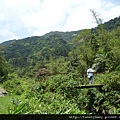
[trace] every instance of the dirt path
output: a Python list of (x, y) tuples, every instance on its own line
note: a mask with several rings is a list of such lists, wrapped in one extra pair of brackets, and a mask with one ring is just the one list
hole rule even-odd
[(0, 89), (0, 97), (5, 96), (7, 93), (7, 91), (2, 88), (1, 86)]

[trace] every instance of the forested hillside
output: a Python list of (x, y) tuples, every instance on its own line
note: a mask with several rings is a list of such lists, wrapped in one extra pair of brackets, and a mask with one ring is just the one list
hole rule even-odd
[[(80, 30), (79, 34), (75, 32), (72, 32), (66, 35), (61, 32), (53, 32), (49, 33), (44, 36), (37, 37), (30, 37), (15, 41), (13, 41), (5, 46), (0, 50), (1, 54), (0, 60), (1, 60), (0, 64), (1, 70), (0, 78), (1, 84), (8, 92), (7, 98), (13, 96), (14, 98), (10, 106), (11, 109), (6, 110), (5, 113), (9, 113), (12, 114), (16, 113), (45, 114), (105, 114), (120, 114), (120, 72), (119, 74), (120, 68), (120, 16), (108, 22), (103, 24), (100, 19), (96, 18), (96, 22), (99, 23), (97, 28), (91, 29)], [(95, 87), (85, 88), (83, 89), (75, 88), (75, 86), (88, 85), (89, 87), (89, 82), (86, 73), (88, 66), (93, 66), (91, 67), (97, 71), (94, 77), (93, 85), (102, 85), (101, 89)], [(71, 36), (75, 36), (72, 39)]]
[[(15, 41), (14, 41), (9, 45), (6, 46), (4, 52), (6, 60), (12, 65), (12, 67), (21, 69), (22, 72), (22, 69), (25, 75), (25, 73), (24, 71), (28, 72), (29, 71), (32, 69), (35, 69), (32, 71), (35, 71), (39, 69), (37, 68), (44, 67), (44, 64), (48, 63), (50, 60), (54, 59), (54, 60), (59, 58), (62, 57), (66, 57), (68, 56), (68, 52), (70, 52), (72, 45), (66, 41), (61, 38), (61, 36), (54, 34), (47, 38), (42, 36), (40, 37), (30, 37)], [(31, 76), (34, 76), (34, 74), (33, 72)]]
[(60, 35), (62, 38), (63, 39), (66, 41), (70, 42), (83, 30), (78, 30), (78, 31), (64, 32), (62, 32), (56, 31), (45, 34), (44, 37), (48, 37), (55, 34)]
[[(82, 30), (77, 30), (79, 31), (73, 31), (63, 32), (57, 31), (53, 31), (49, 33), (47, 33), (44, 35), (42, 36), (46, 38), (50, 36), (55, 34), (61, 36), (61, 37), (63, 40), (71, 42)], [(119, 25), (120, 27), (120, 17), (115, 17), (117, 18), (112, 19), (109, 21), (104, 23), (104, 28), (107, 30), (113, 30), (113, 29), (118, 27)], [(6, 41), (0, 44), (0, 46), (5, 46), (10, 44), (12, 42), (17, 40), (9, 40), (7, 41)], [(96, 28), (92, 28), (91, 30), (98, 29)], [(32, 38), (34, 38), (33, 36)]]

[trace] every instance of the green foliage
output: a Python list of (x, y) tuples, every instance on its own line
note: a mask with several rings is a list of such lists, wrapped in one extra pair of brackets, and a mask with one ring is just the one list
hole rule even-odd
[(106, 84), (114, 90), (119, 90), (120, 89), (119, 85), (120, 87), (120, 80), (119, 82), (120, 78), (120, 75), (118, 71), (114, 71), (116, 72), (112, 72), (108, 74), (106, 74), (104, 75), (104, 79), (103, 83)]
[(1, 102), (0, 107), (0, 114), (8, 114), (8, 108), (11, 107), (12, 107), (12, 102), (11, 101), (12, 97), (10, 96), (6, 96), (4, 97), (0, 97), (0, 104)]
[(72, 103), (71, 104), (69, 100), (65, 100), (64, 97), (58, 94), (52, 93), (53, 92), (48, 92), (44, 94), (43, 94), (41, 102), (38, 103), (36, 107), (35, 103), (34, 105), (35, 101), (30, 101), (34, 103), (32, 105), (32, 103), (30, 104), (31, 108), (33, 108), (31, 112), (35, 114), (39, 114), (37, 113), (44, 114), (73, 114), (81, 112), (76, 105), (77, 104)]
[(95, 60), (93, 67), (97, 72), (102, 72), (106, 70), (106, 64), (107, 60), (106, 62), (106, 56), (105, 56), (102, 54), (97, 54)]
[(46, 63), (47, 65), (51, 59), (55, 60), (61, 57), (66, 57), (68, 53), (71, 49), (71, 45), (67, 42), (60, 37), (62, 36), (57, 35), (53, 35), (47, 38), (43, 36), (39, 37), (26, 38), (19, 41), (19, 40), (12, 43), (7, 46), (6, 47), (4, 51), (5, 57), (8, 61), (10, 65), (14, 68), (15, 72), (19, 74), (21, 76), (25, 76), (34, 77), (35, 72), (39, 69), (37, 68), (44, 67)]
[[(8, 93), (12, 93), (12, 97), (13, 96), (17, 93), (15, 92), (19, 90), (22, 89), (17, 86), (23, 86), (23, 92), (20, 93), (22, 94), (16, 94), (20, 96), (18, 99), (14, 99), (14, 96), (12, 100), (13, 107), (9, 107), (8, 111), (9, 111), (10, 114), (28, 114), (26, 113), (35, 114), (84, 114), (89, 113), (97, 114), (102, 113), (100, 114), (113, 113), (119, 113), (119, 104), (116, 104), (119, 102), (120, 96), (116, 89), (119, 85), (119, 78), (120, 74), (114, 74), (116, 73), (110, 74), (102, 74), (102, 79), (104, 86), (101, 90), (96, 88), (82, 89), (77, 89), (73, 87), (80, 85), (83, 79), (81, 79), (76, 75), (78, 74), (72, 73), (74, 74), (61, 75), (57, 75), (49, 77), (46, 81), (42, 80), (43, 81), (36, 81), (24, 78), (25, 79), (16, 78), (16, 80), (12, 80), (6, 81), (4, 84), (4, 88), (8, 89)], [(101, 78), (97, 75), (95, 77), (95, 82), (99, 83)]]
[[(12, 102), (12, 106), (8, 110), (10, 114), (28, 114), (26, 113), (35, 114), (86, 114), (120, 114), (120, 106), (119, 104), (120, 100), (120, 96), (119, 92), (120, 88), (120, 72), (119, 74), (120, 67), (119, 63), (120, 59), (120, 27), (115, 27), (117, 28), (113, 30), (114, 26), (106, 26), (109, 24), (103, 24), (97, 13), (92, 10), (93, 16), (99, 26), (96, 28), (91, 30), (87, 29), (83, 30), (76, 36), (76, 32), (68, 33), (66, 35), (60, 32), (56, 34), (53, 32), (44, 36), (38, 37), (30, 37), (20, 40), (11, 42), (5, 46), (5, 57), (8, 61), (10, 67), (9, 74), (5, 59), (4, 59), (3, 55), (0, 55), (0, 79), (3, 83), (3, 87), (8, 91), (8, 95), (13, 96)], [(104, 86), (100, 88), (95, 88), (81, 89), (73, 88), (79, 85), (84, 85), (88, 84), (88, 80), (86, 77), (86, 71), (88, 66), (92, 66), (97, 72), (94, 76), (93, 84), (103, 84)], [(49, 75), (46, 75), (44, 71), (39, 71), (40, 74), (37, 76), (41, 76), (45, 79), (38, 79), (33, 78), (38, 70), (42, 70), (42, 68), (46, 68), (49, 72)], [(115, 26), (118, 26), (119, 22), (115, 18)], [(17, 95), (20, 97), (17, 99), (13, 99)], [(69, 38), (69, 44), (65, 39)], [(110, 27), (110, 32), (106, 29)], [(71, 42), (72, 37), (75, 39)], [(67, 35), (70, 34), (71, 36)], [(111, 22), (114, 23), (114, 21)]]
[(17, 95), (21, 95), (24, 90), (20, 84), (20, 81), (16, 80), (11, 80), (13, 81), (7, 80), (9, 81), (4, 82), (4, 88), (8, 90), (6, 91), (9, 91), (9, 93), (13, 93)]
[[(70, 91), (69, 88), (67, 90), (66, 88), (73, 85), (78, 84), (79, 81), (74, 81), (74, 77), (76, 76), (71, 76), (67, 77), (67, 74), (63, 79), (62, 77), (64, 76), (60, 75), (59, 78), (57, 75), (56, 78), (48, 78), (50, 79), (45, 82), (45, 81), (38, 82), (40, 81), (33, 82), (29, 83), (29, 87), (28, 85), (27, 88), (25, 86), (26, 80), (23, 82), (23, 80), (19, 81), (18, 78), (15, 82), (15, 80), (8, 81), (4, 83), (4, 87), (9, 90), (8, 92), (12, 93), (12, 95), (16, 94), (17, 93), (15, 92), (22, 88), (19, 88), (18, 87), (19, 85), (24, 86), (24, 88), (23, 89), (26, 91), (18, 95), (21, 96), (21, 101), (19, 97), (19, 99), (12, 99), (13, 107), (9, 108), (9, 110), (8, 110), (10, 114), (19, 114), (23, 113), (23, 114), (27, 113), (36, 114), (40, 113), (41, 114), (72, 114), (85, 113), (85, 111), (84, 110), (80, 110), (77, 104), (71, 101), (70, 98), (73, 99), (73, 95), (75, 98), (78, 94), (78, 90), (77, 89), (77, 94), (75, 90)], [(67, 81), (68, 83), (70, 78), (70, 84), (69, 82), (67, 86)], [(28, 87), (29, 90), (27, 90)], [(30, 82), (30, 80), (28, 81)], [(15, 89), (16, 91), (14, 91)]]
[(72, 42), (71, 41), (82, 31), (80, 30), (76, 31), (72, 31), (68, 32), (61, 32), (57, 31), (53, 32), (53, 31), (44, 35), (44, 37), (48, 37), (47, 38), (53, 35), (58, 35), (62, 37), (62, 39), (64, 39), (66, 41)]
[(12, 110), (9, 110), (9, 114), (21, 114), (22, 111), (25, 107), (26, 103), (22, 103), (16, 107)]
[[(89, 101), (87, 105), (88, 105), (87, 108), (88, 111), (94, 114), (116, 114), (116, 110), (115, 109), (119, 108), (117, 107), (119, 106), (114, 104), (117, 98), (118, 100), (120, 96), (115, 92), (116, 91), (111, 90), (111, 88), (107, 86), (104, 86), (102, 90), (105, 92), (100, 93), (100, 91), (96, 89), (90, 89), (88, 92), (88, 101)], [(114, 98), (112, 97), (115, 96)]]
[(3, 55), (3, 49), (4, 48), (0, 47), (0, 82), (3, 82), (7, 80), (8, 76), (8, 67), (5, 59)]

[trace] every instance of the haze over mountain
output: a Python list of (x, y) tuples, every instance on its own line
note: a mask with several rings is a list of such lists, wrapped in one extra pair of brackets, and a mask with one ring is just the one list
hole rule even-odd
[[(79, 30), (77, 31), (64, 32), (56, 31), (52, 31), (48, 33), (47, 33), (41, 37), (49, 38), (47, 37), (50, 37), (52, 35), (58, 34), (57, 35), (61, 36), (62, 39), (66, 41), (71, 41), (83, 30)], [(105, 29), (107, 30), (111, 30), (119, 26), (120, 26), (120, 16), (115, 18), (114, 18), (109, 21), (105, 22), (104, 25)], [(2, 43), (0, 45), (9, 45), (11, 42), (16, 41), (15, 39), (13, 40), (9, 40)], [(29, 36), (28, 38), (30, 37), (34, 39), (34, 36)], [(96, 26), (96, 28), (92, 28), (91, 30), (93, 30), (97, 28)], [(23, 38), (24, 41), (24, 39), (28, 39), (26, 38)], [(18, 40), (22, 40), (22, 39), (18, 39)]]
[(39, 36), (43, 35), (52, 31), (61, 31), (65, 32), (70, 31), (76, 31), (84, 29), (89, 29), (93, 28), (97, 26), (94, 21), (90, 9), (93, 9), (98, 12), (101, 16), (100, 16), (103, 20), (103, 22), (107, 22), (111, 19), (119, 16), (120, 6), (120, 1), (118, 0), (34, 0), (36, 1), (30, 0), (12, 0), (12, 2), (7, 0), (2, 0), (0, 4), (0, 43), (4, 42), (4, 41), (16, 39), (21, 39), (32, 36)]

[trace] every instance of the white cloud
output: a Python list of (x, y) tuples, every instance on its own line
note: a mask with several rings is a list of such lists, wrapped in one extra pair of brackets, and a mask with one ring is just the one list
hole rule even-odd
[(3, 37), (8, 36), (9, 40), (15, 39), (19, 39), (19, 37), (14, 34), (15, 33), (8, 31), (10, 30), (4, 29), (0, 31), (0, 36), (5, 36)]
[(116, 2), (117, 0), (114, 0), (115, 2), (112, 0), (64, 0), (9, 0), (11, 1), (5, 0), (1, 0), (0, 9), (0, 32), (1, 30), (0, 37), (0, 42), (12, 38), (23, 38), (27, 36), (29, 36), (42, 35), (51, 31), (71, 31), (80, 30), (86, 28), (91, 28), (96, 26), (96, 25), (93, 21), (92, 12), (91, 14), (90, 9), (94, 9), (96, 11), (100, 13), (101, 17), (104, 21), (105, 22), (109, 20), (119, 16), (120, 6), (120, 1), (117, 5)]
[(114, 19), (116, 17), (120, 16), (120, 11), (119, 13), (120, 9), (120, 6), (115, 6), (117, 7), (111, 8), (108, 12), (107, 10), (106, 14), (103, 15), (105, 16), (103, 16), (106, 21), (111, 20), (109, 19)]

